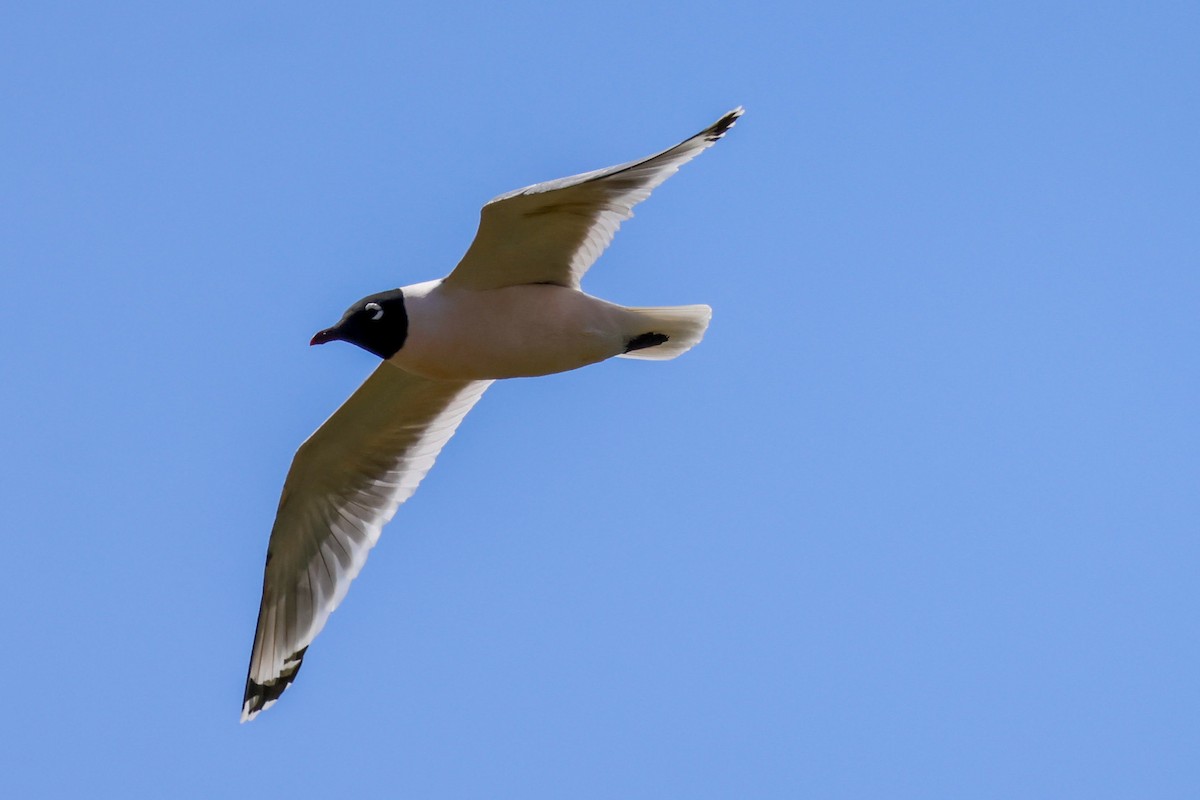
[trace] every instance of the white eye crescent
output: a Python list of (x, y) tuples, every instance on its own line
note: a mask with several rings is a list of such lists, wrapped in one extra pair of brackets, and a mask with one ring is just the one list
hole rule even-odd
[(381, 306), (377, 303), (372, 302), (365, 305), (365, 310), (373, 312), (372, 321), (378, 320), (383, 316), (384, 312)]

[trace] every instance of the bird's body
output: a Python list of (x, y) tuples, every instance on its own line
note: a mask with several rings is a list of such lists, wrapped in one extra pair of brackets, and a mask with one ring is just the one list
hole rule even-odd
[(550, 284), (532, 284), (482, 290), (460, 289), (435, 281), (402, 288), (409, 320), (408, 336), (403, 346), (388, 362), (427, 378), (472, 380), (540, 376), (576, 369), (623, 353), (629, 340), (646, 331), (636, 329), (642, 323), (636, 313), (578, 290)]
[(271, 705), (294, 680), (307, 649), (358, 574), (383, 527), (415, 490), (459, 425), (493, 380), (561, 373), (617, 356), (667, 361), (701, 341), (712, 314), (706, 305), (636, 308), (613, 304), (582, 292), (579, 282), (635, 206), (684, 163), (720, 139), (742, 113), (740, 107), (675, 147), (639, 161), (532, 186), (500, 196), (484, 206), (477, 235), (461, 261), (447, 277), (370, 295), (349, 308), (336, 326), (317, 332), (311, 344), (344, 340), (375, 354), (384, 362), (319, 429), (301, 445), (288, 472), (268, 546), (261, 603), (242, 708), (243, 722)]

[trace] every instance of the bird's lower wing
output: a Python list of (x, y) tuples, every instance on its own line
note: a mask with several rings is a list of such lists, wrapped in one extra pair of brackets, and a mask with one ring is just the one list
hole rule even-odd
[(243, 722), (270, 706), (294, 679), (304, 654), (361, 569), (384, 524), (412, 494), (462, 420), (491, 382), (426, 380), (384, 362), (298, 450), (287, 476), (268, 547), (263, 591), (242, 709)]

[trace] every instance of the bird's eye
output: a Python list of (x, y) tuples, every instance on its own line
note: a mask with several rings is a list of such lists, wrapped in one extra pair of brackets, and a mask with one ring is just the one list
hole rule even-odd
[(377, 303), (372, 302), (365, 305), (365, 310), (373, 313), (372, 318), (371, 316), (372, 321), (378, 320), (383, 316), (384, 312), (381, 306)]

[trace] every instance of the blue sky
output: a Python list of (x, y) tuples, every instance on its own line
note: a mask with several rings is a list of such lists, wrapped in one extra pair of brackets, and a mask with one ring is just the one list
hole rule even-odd
[[(1, 786), (13, 796), (750, 797), (1195, 797), (1200, 790), (1200, 649), (1196, 623), (1200, 504), (1200, 155), (1200, 13), (1194, 3), (511, 4), (7, 4), (0, 14), (0, 239), (6, 536)], [(710, 302), (716, 313), (704, 345), (671, 363), (618, 362), (492, 388), (393, 523), (282, 701), (249, 726), (237, 722), (269, 528), (292, 452), (373, 367), (373, 357), (348, 345), (309, 349), (307, 340), (361, 295), (446, 274), (471, 241), (481, 203), (512, 188), (646, 155), (692, 134), (738, 103), (748, 110), (735, 131), (654, 193), (587, 278), (585, 289), (629, 305)]]

